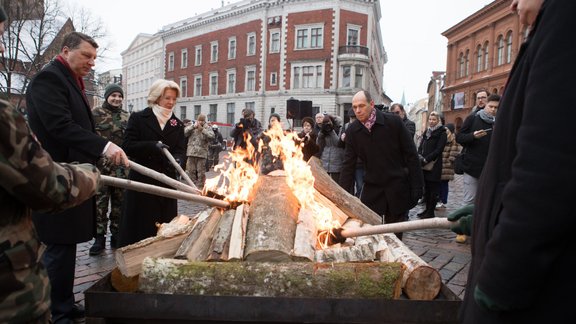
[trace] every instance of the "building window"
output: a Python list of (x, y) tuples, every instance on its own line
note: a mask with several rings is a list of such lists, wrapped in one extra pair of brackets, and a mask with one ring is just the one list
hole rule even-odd
[(512, 31), (509, 31), (506, 38), (507, 38), (506, 53), (506, 63), (511, 63), (512, 59), (512, 48), (513, 38)]
[(212, 95), (217, 95), (218, 93), (218, 73), (210, 73), (210, 90), (209, 94)]
[(174, 69), (174, 53), (172, 52), (171, 51), (168, 55), (168, 71), (173, 71)]
[(186, 49), (182, 49), (181, 54), (181, 68), (187, 68), (188, 64), (188, 50)]
[(487, 40), (484, 45), (484, 70), (487, 70), (489, 67), (489, 43)]
[(256, 73), (255, 75), (256, 69), (254, 66), (249, 66), (251, 67), (246, 67), (246, 74), (245, 87), (245, 91), (255, 91), (255, 81)]
[(323, 26), (311, 26), (307, 27), (297, 26), (296, 29), (296, 49), (314, 49), (323, 47)]
[(199, 45), (195, 47), (195, 66), (200, 66), (202, 63), (202, 49), (201, 45)]
[(504, 60), (504, 40), (502, 35), (500, 35), (497, 40), (497, 66), (499, 66), (503, 64)]
[(277, 74), (276, 72), (272, 72), (270, 75), (270, 85), (275, 86), (277, 85)]
[(199, 76), (195, 76), (194, 83), (194, 96), (201, 96), (202, 94), (202, 77), (198, 75)]
[(323, 88), (324, 84), (323, 72), (324, 68), (324, 64), (316, 64), (312, 65), (308, 64), (294, 64), (292, 71), (292, 89)]
[(470, 69), (469, 71), (470, 59), (469, 61), (470, 51), (468, 50), (466, 50), (465, 59), (465, 76), (468, 76)]
[(359, 37), (359, 27), (348, 27), (347, 32), (347, 45), (350, 46), (356, 46), (360, 44)]
[(253, 110), (251, 111), (255, 111), (255, 102), (246, 102), (245, 104), (245, 108), (248, 109)]
[(211, 45), (211, 51), (210, 62), (213, 63), (217, 62), (218, 60), (218, 42), (212, 42)]
[(458, 62), (459, 68), (456, 70), (458, 71), (457, 76), (459, 77), (463, 77), (464, 75), (464, 54), (461, 52), (459, 56)]
[(351, 66), (349, 65), (343, 65), (342, 68), (342, 87), (345, 88), (349, 88), (351, 85)]
[(227, 92), (228, 94), (232, 94), (235, 93), (236, 85), (236, 72), (234, 71), (229, 71), (227, 74)]
[(194, 105), (194, 120), (196, 120), (201, 113), (201, 105)]
[(479, 44), (477, 47), (477, 57), (476, 68), (476, 72), (478, 72), (482, 71), (483, 59), (483, 50), (481, 46)]
[(185, 120), (187, 117), (187, 110), (186, 106), (180, 106), (180, 118), (181, 120)]
[(229, 124), (234, 124), (235, 122), (235, 103), (227, 103), (227, 115), (226, 122)]
[(182, 97), (188, 97), (187, 90), (187, 78), (185, 77), (182, 78), (180, 78), (181, 98)]
[(235, 59), (236, 57), (236, 39), (235, 37), (231, 37), (230, 39), (229, 37), (228, 48), (228, 59)]
[(252, 56), (256, 54), (256, 37), (255, 33), (250, 33), (248, 34), (247, 43), (247, 56)]
[(210, 104), (209, 107), (209, 113), (207, 117), (208, 119), (208, 121), (212, 121), (212, 122), (217, 120), (217, 104)]
[(364, 69), (362, 66), (356, 65), (355, 68), (355, 80), (354, 85), (355, 83), (355, 88), (363, 88), (363, 79)]
[(275, 31), (271, 31), (270, 38), (270, 53), (279, 53), (280, 51), (280, 32), (276, 30)]

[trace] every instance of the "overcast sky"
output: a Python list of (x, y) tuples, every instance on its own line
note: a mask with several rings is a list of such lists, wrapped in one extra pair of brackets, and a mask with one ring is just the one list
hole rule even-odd
[[(385, 49), (388, 55), (388, 61), (384, 69), (384, 89), (389, 97), (399, 102), (404, 91), (408, 103), (413, 102), (426, 96), (426, 89), (432, 71), (444, 71), (446, 64), (446, 38), (441, 33), (491, 2), (490, 0), (381, 0), (382, 18), (380, 22)], [(221, 0), (170, 0), (166, 2), (144, 2), (137, 0), (64, 0), (64, 1), (90, 10), (94, 16), (102, 19), (111, 38), (111, 51), (107, 54), (113, 59), (97, 61), (96, 69), (100, 72), (121, 67), (120, 52), (124, 51), (139, 33), (155, 34), (163, 26), (221, 7)], [(236, 2), (226, 0), (226, 4)]]

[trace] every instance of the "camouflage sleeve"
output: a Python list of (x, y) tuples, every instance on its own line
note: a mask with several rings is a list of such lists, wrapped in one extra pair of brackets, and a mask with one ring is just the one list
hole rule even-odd
[(0, 183), (2, 187), (17, 199), (33, 209), (44, 211), (56, 211), (77, 205), (94, 195), (97, 191), (99, 179), (99, 172), (95, 167), (89, 164), (63, 164), (55, 163), (50, 156), (41, 146), (31, 131), (22, 115), (8, 103), (0, 101)]

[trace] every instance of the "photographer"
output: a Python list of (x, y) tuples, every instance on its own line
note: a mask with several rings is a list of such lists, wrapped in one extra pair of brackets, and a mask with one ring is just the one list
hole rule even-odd
[(325, 115), (319, 127), (320, 131), (318, 135), (317, 142), (320, 151), (320, 155), (324, 168), (334, 181), (339, 182), (340, 174), (342, 167), (342, 163), (344, 155), (344, 144), (338, 136), (336, 130), (341, 128), (341, 124), (338, 124), (339, 120), (329, 115)]
[(243, 116), (240, 120), (235, 126), (235, 128), (231, 131), (230, 135), (234, 140), (234, 144), (233, 149), (240, 147), (246, 150), (246, 139), (249, 134), (251, 136), (250, 141), (254, 148), (258, 147), (257, 139), (263, 131), (261, 123), (255, 117), (255, 112), (251, 109), (247, 108), (242, 111)]

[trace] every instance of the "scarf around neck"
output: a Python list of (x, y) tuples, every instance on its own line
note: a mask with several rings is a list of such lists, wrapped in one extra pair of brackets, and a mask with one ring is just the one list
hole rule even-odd
[(172, 110), (160, 106), (156, 104), (155, 103), (152, 107), (152, 109), (154, 114), (157, 118), (161, 129), (163, 130), (165, 126), (167, 121), (171, 118), (172, 114)]
[(493, 124), (495, 121), (495, 117), (489, 114), (483, 109), (479, 111), (475, 114), (477, 115), (484, 121), (489, 124)]
[(370, 133), (371, 131), (371, 129), (375, 123), (376, 119), (376, 114), (375, 109), (372, 109), (371, 113), (369, 117), (366, 122), (361, 123), (367, 128)]
[(426, 133), (426, 138), (430, 138), (430, 137), (432, 133), (433, 132), (444, 125), (440, 124), (442, 123), (438, 123), (436, 126), (432, 127), (428, 127)]

